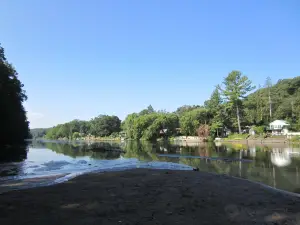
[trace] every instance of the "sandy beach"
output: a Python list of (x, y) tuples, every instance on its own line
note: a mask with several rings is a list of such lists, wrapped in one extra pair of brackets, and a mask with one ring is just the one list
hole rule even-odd
[(181, 224), (189, 225), (200, 224), (300, 224), (300, 198), (268, 189), (258, 184), (221, 175), (190, 171), (181, 171), (138, 169), (125, 171), (83, 175), (64, 183), (51, 186), (12, 191), (0, 194), (0, 224), (12, 224), (16, 225), (27, 224), (33, 225), (68, 224), (72, 225), (93, 224), (122, 224), (126, 225)]

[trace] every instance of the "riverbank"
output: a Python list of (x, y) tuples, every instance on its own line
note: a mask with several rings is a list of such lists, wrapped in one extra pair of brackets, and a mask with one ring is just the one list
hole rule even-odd
[(229, 224), (296, 224), (300, 222), (300, 216), (299, 212), (300, 204), (299, 198), (268, 189), (250, 182), (221, 175), (190, 171), (151, 170), (146, 169), (136, 169), (127, 171), (98, 174), (90, 174), (81, 176), (64, 183), (50, 186), (10, 192), (0, 195), (0, 224), (41, 224), (45, 225), (60, 224), (139, 224), (144, 225), (151, 224), (200, 224)]

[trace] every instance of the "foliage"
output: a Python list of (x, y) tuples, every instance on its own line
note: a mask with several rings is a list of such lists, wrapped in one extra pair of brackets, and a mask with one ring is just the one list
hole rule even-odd
[(72, 139), (75, 140), (79, 138), (80, 138), (80, 133), (78, 132), (74, 132), (72, 135)]
[(191, 111), (198, 108), (201, 108), (201, 106), (197, 105), (189, 106), (191, 105), (184, 105), (178, 108), (177, 109), (174, 113), (178, 115), (179, 116), (180, 116), (186, 112)]
[(241, 128), (240, 115), (241, 99), (245, 98), (247, 93), (251, 91), (256, 87), (252, 86), (252, 82), (247, 78), (249, 77), (242, 75), (241, 71), (236, 71), (234, 70), (224, 79), (223, 84), (225, 87), (223, 90), (219, 85), (219, 90), (221, 90), (221, 92), (226, 101), (232, 106), (236, 107), (236, 114), (239, 132), (240, 133), (242, 132)]
[[(209, 100), (205, 101), (204, 106), (196, 105), (184, 105), (178, 108), (175, 112), (171, 113), (164, 110), (154, 110), (151, 105), (139, 112), (130, 114), (121, 122), (116, 116), (101, 115), (89, 121), (82, 121), (76, 120), (63, 124), (58, 125), (46, 131), (46, 137), (51, 139), (66, 138), (74, 138), (73, 133), (78, 131), (81, 137), (85, 137), (91, 135), (98, 137), (107, 137), (114, 138), (123, 137), (128, 139), (143, 140), (153, 140), (169, 138), (178, 135), (198, 135), (197, 129), (201, 126), (205, 125), (209, 126), (210, 135), (212, 139), (218, 136), (225, 136), (225, 131), (240, 132), (248, 126), (253, 126), (256, 133), (260, 135), (264, 133), (266, 127), (272, 120), (279, 119), (287, 120), (292, 125), (290, 130), (300, 130), (300, 76), (292, 79), (279, 80), (277, 84), (273, 85), (271, 79), (267, 78), (266, 83), (251, 94), (247, 95), (254, 87), (251, 81), (239, 71), (233, 71), (223, 80), (223, 87), (218, 85), (213, 91)], [(235, 135), (230, 138), (244, 138), (244, 135), (239, 136)]]
[[(257, 124), (262, 124), (266, 125), (273, 120), (280, 119), (289, 121), (293, 125), (292, 129), (296, 130), (300, 130), (300, 77), (296, 77), (292, 79), (279, 80), (276, 85), (270, 86), (270, 82), (265, 88), (261, 88), (255, 92), (249, 95), (244, 102), (245, 108), (252, 109), (247, 112), (247, 119), (248, 123)], [(270, 118), (270, 106), (269, 91), (271, 96), (272, 118)], [(258, 101), (261, 104), (257, 104)]]
[(43, 138), (46, 134), (48, 129), (46, 128), (37, 128), (33, 129), (30, 129), (31, 138), (34, 139)]
[(23, 144), (25, 139), (30, 138), (29, 127), (29, 123), (27, 119), (25, 110), (23, 106), (23, 102), (27, 100), (27, 96), (23, 88), (24, 86), (18, 78), (18, 74), (13, 66), (7, 61), (5, 57), (4, 50), (0, 44), (0, 109), (0, 113), (1, 127), (0, 131), (1, 141), (1, 145)]
[(234, 134), (230, 134), (227, 139), (230, 140), (240, 140), (247, 139), (249, 135), (250, 134), (246, 134), (232, 133)]
[(127, 138), (132, 139), (141, 140), (139, 139), (150, 140), (155, 140), (161, 136), (169, 137), (176, 134), (176, 130), (179, 126), (179, 120), (177, 115), (173, 113), (155, 112), (151, 112), (153, 113), (141, 114), (142, 113), (137, 114), (135, 113), (128, 115), (122, 125), (122, 129), (126, 132)]
[(192, 110), (184, 112), (181, 116), (179, 120), (180, 123), (181, 133), (188, 136), (191, 135), (193, 135), (192, 136), (197, 134), (197, 129), (199, 128), (200, 124), (206, 124), (208, 123), (210, 119), (210, 115), (208, 110), (204, 108), (196, 108)]
[(219, 136), (219, 129), (225, 126), (225, 108), (218, 88), (216, 88), (213, 92), (209, 100), (205, 101), (204, 105), (208, 110), (210, 115), (212, 115), (212, 117), (210, 129), (210, 134), (212, 137)]
[(291, 139), (292, 142), (300, 142), (300, 136), (293, 136)]
[(64, 138), (71, 139), (75, 139), (88, 136), (88, 135), (92, 135), (100, 137), (110, 136), (113, 133), (120, 132), (120, 128), (121, 122), (119, 118), (115, 116), (99, 115), (99, 116), (89, 121), (74, 120), (70, 122), (64, 124), (60, 124), (54, 127), (47, 130), (45, 138), (50, 139), (59, 139)]
[(255, 133), (260, 135), (265, 133), (265, 126), (255, 126), (252, 128), (255, 132)]
[(108, 136), (115, 132), (119, 132), (121, 123), (120, 119), (116, 116), (101, 115), (95, 118), (90, 121), (91, 127), (91, 134), (96, 136), (103, 137)]

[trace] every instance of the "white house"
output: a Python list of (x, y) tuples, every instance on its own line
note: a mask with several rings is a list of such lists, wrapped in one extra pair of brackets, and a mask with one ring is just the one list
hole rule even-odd
[(270, 125), (269, 129), (271, 130), (273, 135), (285, 135), (289, 132), (288, 131), (287, 127), (291, 125), (286, 122), (287, 121), (281, 120), (277, 120), (273, 121)]

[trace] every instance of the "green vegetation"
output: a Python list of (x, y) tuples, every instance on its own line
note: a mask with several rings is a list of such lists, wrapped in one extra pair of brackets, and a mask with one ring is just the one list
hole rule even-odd
[(225, 99), (230, 107), (236, 109), (236, 114), (238, 126), (239, 133), (242, 133), (240, 117), (241, 100), (245, 98), (247, 93), (253, 90), (255, 87), (250, 84), (253, 83), (249, 80), (247, 76), (243, 76), (240, 71), (233, 71), (224, 79), (223, 83), (226, 89), (222, 89), (219, 85), (218, 87), (221, 91)]
[(119, 118), (115, 116), (101, 115), (89, 121), (74, 120), (70, 122), (64, 124), (60, 124), (52, 128), (48, 129), (46, 133), (45, 138), (50, 139), (64, 139), (62, 138), (71, 139), (79, 139), (85, 137), (107, 137), (111, 135), (116, 138), (116, 133), (120, 132), (120, 128), (121, 122)]
[[(27, 100), (26, 94), (23, 88), (23, 85), (18, 78), (18, 74), (14, 67), (7, 60), (5, 56), (3, 46), (2, 48), (0, 44), (0, 110), (0, 121), (1, 127), (0, 131), (1, 143), (2, 146), (21, 144), (23, 144), (25, 139), (29, 138), (29, 123), (27, 119), (25, 110), (23, 106), (23, 102)], [(0, 155), (0, 159), (8, 154), (5, 148), (1, 148)], [(11, 149), (8, 151), (12, 151)], [(12, 152), (8, 153), (11, 154)]]
[(235, 134), (230, 134), (227, 139), (230, 140), (243, 140), (248, 138), (249, 134), (243, 134), (233, 133)]
[(293, 142), (300, 142), (300, 136), (293, 136), (291, 140)]
[[(270, 78), (267, 78), (266, 83), (263, 87), (259, 86), (257, 90), (247, 95), (254, 87), (248, 77), (237, 71), (232, 71), (224, 79), (222, 85), (217, 85), (213, 91), (210, 98), (204, 102), (204, 106), (196, 105), (183, 105), (173, 112), (169, 112), (158, 110), (154, 110), (151, 105), (139, 112), (130, 114), (122, 122), (115, 116), (101, 115), (89, 121), (85, 121), (75, 120), (68, 123), (58, 125), (46, 131), (45, 137), (49, 139), (56, 139), (65, 138), (69, 139), (98, 138), (97, 140), (104, 140), (108, 139), (113, 140), (123, 137), (128, 139), (141, 140), (173, 139), (173, 137), (180, 135), (190, 136), (201, 135), (199, 131), (203, 125), (209, 125), (210, 141), (215, 137), (224, 136), (225, 130), (229, 130), (233, 133), (239, 133), (240, 135), (232, 134), (227, 139), (244, 139), (249, 135), (241, 135), (242, 131), (248, 127), (252, 127), (256, 134), (254, 137), (265, 137), (266, 128), (271, 121), (277, 119), (281, 119), (286, 120), (291, 123), (293, 130), (300, 130), (300, 76), (292, 79), (279, 80), (277, 84), (273, 86)], [(32, 136), (39, 136), (44, 132), (42, 131), (37, 135)]]
[(265, 132), (265, 126), (253, 126), (253, 130), (254, 130), (256, 134), (261, 135), (263, 135)]
[(46, 128), (36, 128), (34, 129), (30, 129), (31, 138), (33, 139), (37, 139), (42, 138), (46, 135), (48, 129)]
[(134, 139), (138, 140), (142, 139), (147, 140), (155, 140), (161, 136), (165, 136), (168, 137), (176, 134), (176, 130), (179, 126), (179, 119), (177, 115), (173, 113), (146, 111), (144, 110), (139, 113), (135, 113), (128, 115), (122, 124), (122, 128), (126, 133), (126, 137), (130, 139)]

